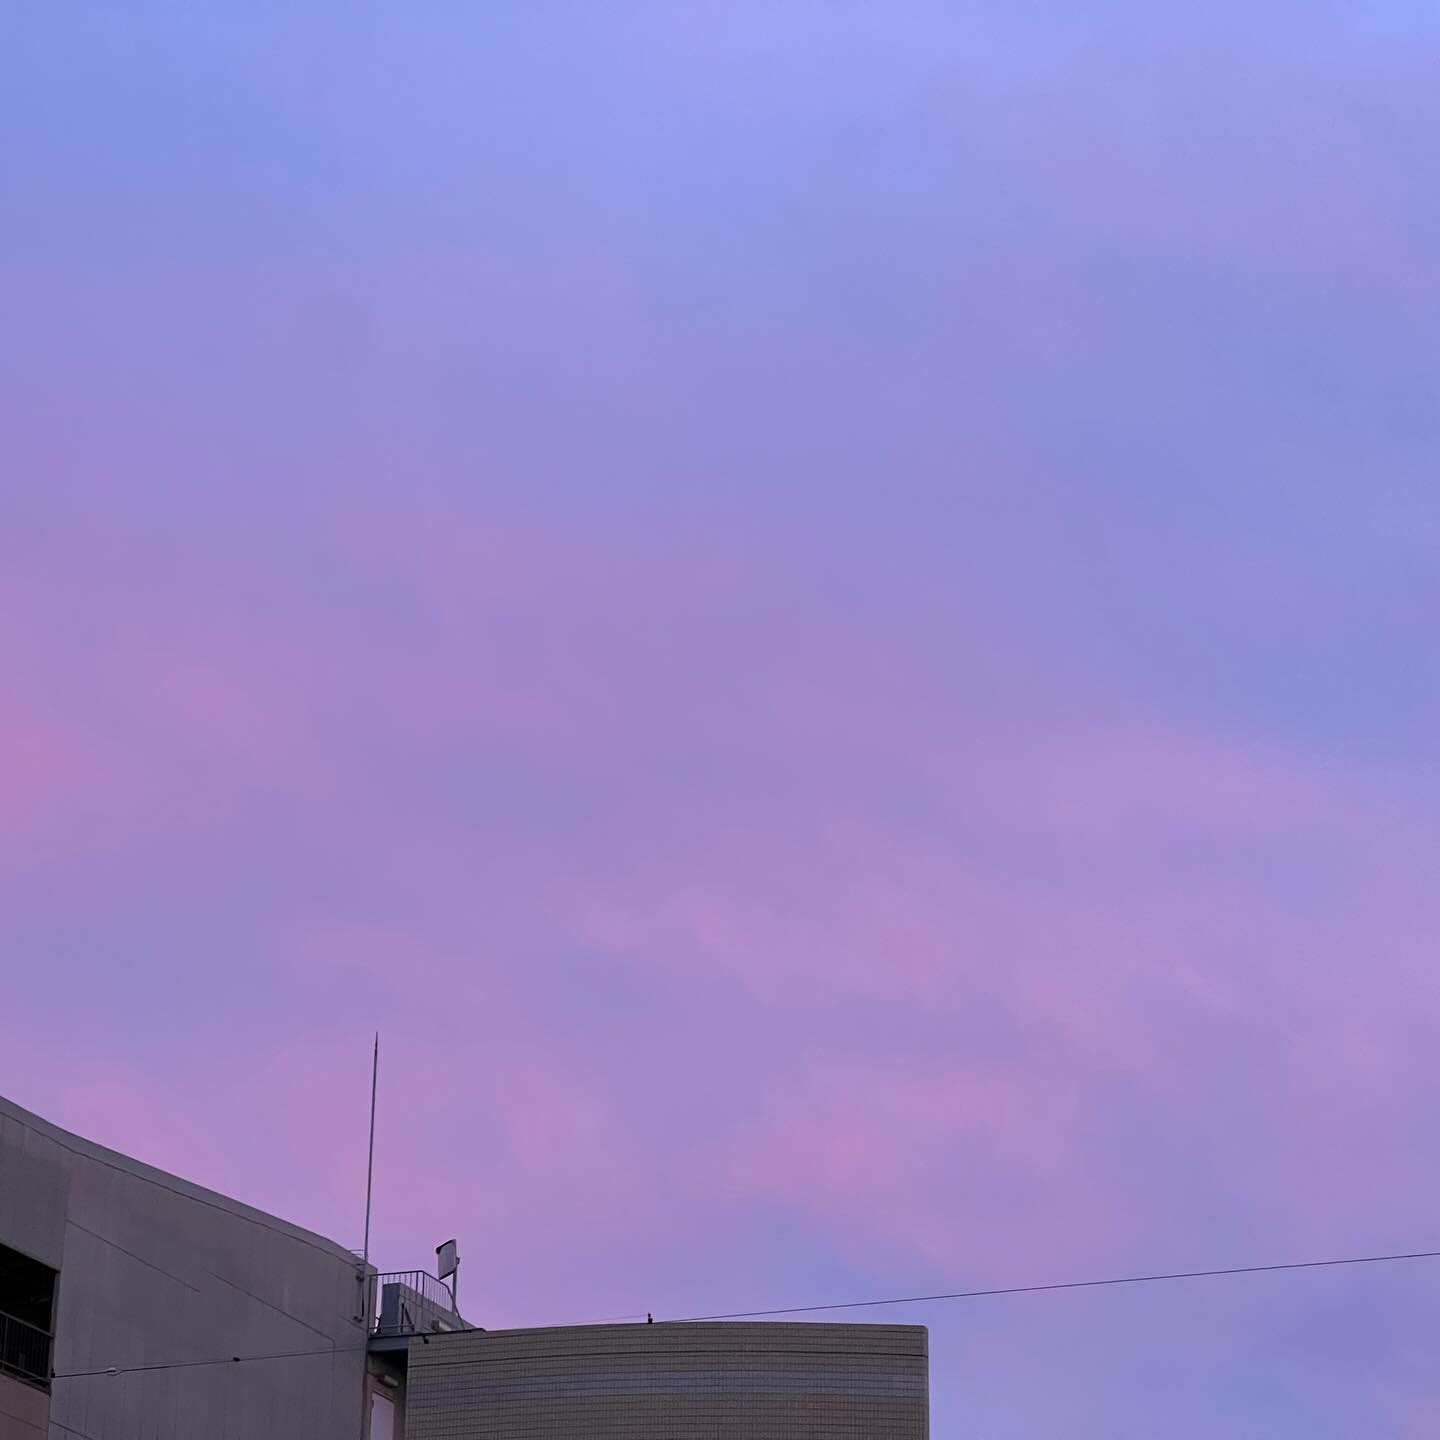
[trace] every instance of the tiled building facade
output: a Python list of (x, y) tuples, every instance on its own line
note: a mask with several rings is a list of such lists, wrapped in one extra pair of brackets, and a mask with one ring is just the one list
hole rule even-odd
[(464, 1333), (410, 1341), (406, 1440), (731, 1440), (925, 1440), (928, 1435), (928, 1332), (919, 1326), (727, 1322), (613, 1325)]

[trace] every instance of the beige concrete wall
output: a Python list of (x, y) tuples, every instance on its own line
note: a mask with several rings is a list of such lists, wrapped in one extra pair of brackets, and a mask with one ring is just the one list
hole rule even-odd
[(47, 1440), (48, 1395), (33, 1386), (5, 1375), (0, 1375), (0, 1440)]
[(408, 1440), (727, 1440), (926, 1440), (928, 1433), (928, 1347), (925, 1327), (739, 1322), (575, 1327), (471, 1333), (411, 1341), (406, 1414)]
[[(354, 1440), (360, 1434), (365, 1342), (356, 1259), (332, 1241), (73, 1136), (0, 1098), (0, 1241), (59, 1270), (49, 1423), (51, 1440)], [(324, 1353), (236, 1365), (225, 1358), (295, 1351)], [(113, 1367), (126, 1373), (74, 1376)], [(219, 1362), (171, 1368), (177, 1362)]]

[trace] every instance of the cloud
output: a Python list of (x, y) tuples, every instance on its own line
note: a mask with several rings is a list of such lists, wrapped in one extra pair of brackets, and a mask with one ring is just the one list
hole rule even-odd
[[(902, 25), (804, 7), (667, 7), (539, 32), (486, 19), (344, 26), (349, 62), (316, 89), (305, 55), (330, 51), (323, 14), (282, 21), (285, 45), (232, 28), (148, 27), (122, 84), (83, 35), (65, 73), (91, 76), (58, 133), (43, 65), (10, 94), (32, 156), (10, 245), (18, 299), (0, 349), (7, 402), (0, 690), (0, 875), (5, 953), (21, 958), (0, 1025), (0, 1085), (61, 1122), (353, 1242), (358, 1228), (370, 1033), (384, 1032), (376, 1254), (399, 1267), (458, 1232), (481, 1322), (753, 1304), (1424, 1244), (1436, 1002), (1432, 645), (1434, 215), (1416, 178), (1435, 117), (1416, 20), (1283, 5), (1165, 16), (1112, 6), (917, 7)], [(1423, 1321), (1424, 1298), (1391, 1279), (1367, 1288), (936, 1318), (937, 1424), (1001, 1435), (1234, 1431), (1237, 1395), (1277, 1434), (1372, 1434), (1425, 1395), (1407, 1359), (1341, 1373), (1388, 1314)], [(476, 111), (472, 41), (494, 69)]]

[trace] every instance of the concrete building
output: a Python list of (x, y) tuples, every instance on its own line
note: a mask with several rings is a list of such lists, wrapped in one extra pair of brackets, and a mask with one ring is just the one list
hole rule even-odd
[[(0, 1098), (0, 1440), (312, 1440), (359, 1437), (367, 1335), (362, 1277), (357, 1257), (332, 1241), (76, 1137)], [(223, 1358), (298, 1351), (322, 1353), (238, 1364)]]
[(917, 1326), (768, 1323), (645, 1324), (488, 1331), (464, 1323), (445, 1284), (424, 1272), (378, 1275), (336, 1243), (76, 1137), (0, 1098), (0, 1440), (499, 1440), (925, 1440), (928, 1434), (927, 1331)]

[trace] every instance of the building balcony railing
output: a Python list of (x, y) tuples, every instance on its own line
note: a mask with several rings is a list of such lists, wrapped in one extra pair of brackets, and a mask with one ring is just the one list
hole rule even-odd
[(53, 1338), (49, 1332), (0, 1311), (0, 1372), (12, 1375), (48, 1389), (51, 1376), (51, 1359)]
[(456, 1312), (452, 1291), (445, 1283), (424, 1271), (382, 1273), (375, 1277), (381, 1304), (371, 1313), (375, 1315), (375, 1334), (382, 1336), (393, 1336), (463, 1328), (463, 1322)]

